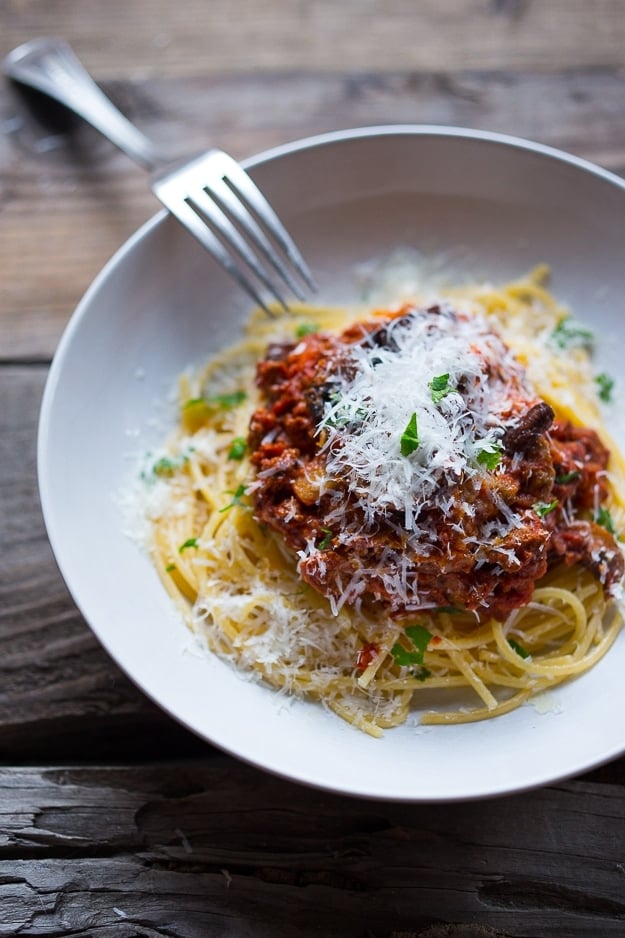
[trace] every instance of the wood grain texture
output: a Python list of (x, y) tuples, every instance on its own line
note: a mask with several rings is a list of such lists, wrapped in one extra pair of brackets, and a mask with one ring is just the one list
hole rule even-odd
[(35, 469), (35, 435), (40, 398), (47, 369), (35, 366), (0, 368), (0, 543), (2, 547), (0, 558), (0, 760), (63, 758), (100, 759), (115, 753), (118, 758), (135, 759), (154, 754), (157, 745), (166, 756), (205, 753), (209, 748), (178, 726), (137, 691), (106, 654), (80, 616), (56, 568), (45, 533), (37, 492)]
[(53, 0), (4, 0), (1, 9), (3, 18), (0, 53), (37, 34), (63, 35), (71, 41), (99, 78), (114, 77), (120, 68), (133, 77), (162, 75), (172, 76), (240, 71), (312, 68), (316, 70), (357, 69), (406, 69), (458, 71), (467, 68), (556, 70), (571, 67), (622, 66), (625, 53), (625, 23), (622, 0), (455, 0), (445, 3), (435, 0), (340, 0), (187, 0), (174, 4), (161, 0)]
[[(157, 207), (141, 172), (88, 127), (68, 137), (34, 119), (10, 89), (0, 83), (0, 764), (0, 928), (0, 934), (84, 938), (309, 938), (577, 938), (625, 935), (625, 759), (617, 760), (580, 779), (519, 796), (468, 805), (405, 806), (333, 796), (281, 781), (218, 754), (168, 719), (126, 679), (89, 631), (61, 580), (45, 536), (35, 481), (35, 425), (48, 362), (74, 306), (103, 263)], [(240, 159), (275, 144), (342, 127), (400, 122), (456, 124), (512, 133), (560, 146), (625, 175), (625, 1), (614, 0), (306, 0), (0, 0), (0, 56), (33, 35), (65, 35), (113, 99), (147, 132), (176, 155), (217, 144)]]
[[(453, 124), (518, 134), (572, 151), (617, 172), (625, 172), (625, 71), (570, 72), (560, 75), (469, 72), (454, 75), (393, 72), (383, 75), (364, 72), (349, 74), (277, 73), (261, 77), (249, 75), (106, 82), (105, 89), (144, 130), (177, 155), (218, 144), (238, 158), (302, 136), (352, 126), (397, 123)], [(158, 208), (143, 174), (94, 131), (84, 127), (69, 138), (34, 121), (14, 94), (0, 95), (0, 122), (8, 132), (0, 140), (0, 360), (49, 360), (73, 308), (101, 266), (130, 234)]]
[(355, 800), (307, 790), (220, 757), (210, 762), (107, 768), (4, 769), (0, 771), (0, 935), (159, 935), (184, 938), (260, 936), (363, 938), (516, 936), (543, 938), (550, 936), (622, 935), (625, 925), (625, 794), (621, 787), (574, 782), (515, 797), (467, 805), (412, 806)]

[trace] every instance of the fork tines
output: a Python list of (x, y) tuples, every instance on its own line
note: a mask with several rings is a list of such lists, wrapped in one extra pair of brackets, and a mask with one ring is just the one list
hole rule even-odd
[[(260, 306), (271, 314), (271, 310), (259, 289), (260, 283), (286, 311), (289, 304), (284, 295), (284, 285), (300, 300), (304, 299), (307, 290), (314, 291), (316, 287), (311, 273), (296, 246), (273, 209), (249, 176), (236, 161), (221, 150), (211, 150), (194, 160), (156, 175), (153, 179), (153, 190), (169, 211), (179, 219), (251, 297)], [(287, 263), (294, 269), (300, 280), (293, 275)]]

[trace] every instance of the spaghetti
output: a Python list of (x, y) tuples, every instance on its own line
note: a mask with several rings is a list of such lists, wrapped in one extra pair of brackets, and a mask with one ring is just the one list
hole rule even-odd
[[(618, 607), (623, 560), (614, 535), (625, 528), (625, 467), (604, 427), (588, 346), (589, 334), (570, 319), (544, 286), (546, 271), (540, 267), (525, 279), (497, 288), (479, 286), (448, 291), (434, 313), (416, 305), (375, 317), (360, 310), (303, 307), (274, 323), (255, 313), (242, 342), (222, 353), (198, 376), (180, 379), (180, 429), (148, 473), (152, 552), (160, 576), (193, 630), (204, 635), (211, 650), (283, 691), (317, 700), (372, 737), (405, 721), (416, 706), (422, 723), (456, 723), (485, 719), (508, 712), (535, 695), (589, 669), (612, 645), (623, 622)], [(401, 440), (376, 469), (357, 455), (373, 452), (385, 435), (374, 426), (373, 391), (367, 389), (368, 414), (359, 402), (357, 377), (390, 361), (396, 375), (412, 329), (433, 330), (434, 317), (448, 356), (432, 362), (427, 403), (411, 404), (415, 427), (400, 414)], [(544, 446), (550, 427), (541, 427), (525, 448), (549, 462), (551, 502), (538, 499), (527, 509), (522, 482), (515, 501), (499, 502), (498, 521), (482, 518), (485, 492), (520, 465), (504, 435), (504, 426), (520, 426), (519, 414), (539, 405), (556, 415), (549, 459)], [(314, 420), (264, 425), (274, 411), (285, 413), (285, 389), (275, 375), (297, 350), (317, 369), (303, 399), (294, 398), (292, 413), (313, 415)], [(455, 524), (457, 537), (448, 540), (447, 555), (463, 548), (468, 582), (485, 582), (483, 592), (457, 587), (457, 572), (425, 578), (421, 558)], [(562, 458), (611, 451), (607, 471), (598, 463), (584, 493), (575, 468), (554, 479), (553, 446)], [(455, 371), (453, 336), (479, 322), (474, 360)], [(431, 513), (443, 478), (463, 478), (463, 493), (478, 492), (469, 506), (451, 498)], [(371, 534), (400, 512), (404, 520), (394, 534), (404, 546), (404, 572), (388, 541), (376, 543)], [(277, 464), (287, 450), (303, 470), (287, 492), (276, 493)], [(462, 517), (474, 513), (491, 543), (469, 548)], [(528, 559), (519, 567), (518, 528), (530, 537), (527, 558), (540, 554), (536, 582), (528, 576)], [(358, 556), (357, 525), (369, 535), (366, 554)], [(393, 488), (394, 471), (410, 475), (410, 484)], [(436, 429), (435, 444), (427, 451), (428, 419)], [(441, 425), (455, 427), (453, 438), (443, 441)], [(444, 336), (440, 308), (452, 324)], [(579, 547), (582, 530), (596, 539)], [(371, 504), (378, 506), (369, 519), (362, 512)], [(583, 434), (597, 435), (592, 449)], [(497, 547), (501, 565), (487, 552)], [(440, 473), (431, 471), (438, 457)]]

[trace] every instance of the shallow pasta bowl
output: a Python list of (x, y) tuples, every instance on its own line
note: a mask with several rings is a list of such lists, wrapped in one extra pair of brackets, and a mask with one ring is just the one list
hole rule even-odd
[[(314, 702), (289, 703), (270, 688), (241, 678), (231, 667), (197, 648), (171, 603), (144, 550), (127, 532), (118, 501), (136, 468), (138, 455), (160, 445), (176, 418), (171, 392), (181, 371), (199, 365), (237, 336), (250, 311), (245, 299), (175, 221), (160, 213), (140, 229), (103, 269), (79, 305), (58, 347), (45, 392), (39, 432), (39, 481), (46, 526), (58, 564), (77, 605), (108, 652), (144, 692), (189, 729), (232, 754), (291, 779), (354, 795), (417, 801), (473, 798), (513, 792), (582, 771), (625, 751), (625, 728), (615, 715), (625, 710), (625, 640), (622, 636), (595, 669), (553, 692), (553, 697), (483, 723), (422, 728), (412, 724), (388, 731), (380, 741), (362, 734)], [(281, 216), (316, 273), (323, 301), (353, 301), (362, 285), (362, 271), (401, 248), (417, 251), (448, 271), (448, 279), (474, 277), (498, 281), (517, 277), (543, 260), (552, 266), (554, 293), (597, 333), (599, 368), (620, 373), (621, 301), (625, 288), (622, 247), (625, 230), (625, 183), (611, 174), (566, 154), (513, 138), (453, 128), (399, 126), (339, 132), (280, 147), (248, 161), (245, 166)], [(625, 420), (614, 407), (610, 430), (625, 449)]]

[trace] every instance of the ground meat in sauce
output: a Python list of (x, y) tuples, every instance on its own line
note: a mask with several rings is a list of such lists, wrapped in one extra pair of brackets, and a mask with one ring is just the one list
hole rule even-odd
[[(257, 381), (265, 402), (255, 413), (250, 423), (249, 444), (258, 479), (253, 493), (256, 518), (281, 534), (289, 548), (302, 553), (311, 542), (321, 549), (300, 558), (300, 576), (321, 593), (336, 600), (363, 565), (369, 573), (349, 602), (365, 598), (379, 602), (393, 615), (428, 607), (458, 607), (501, 618), (529, 601), (537, 580), (555, 563), (580, 563), (591, 569), (608, 589), (623, 578), (623, 556), (611, 533), (588, 519), (607, 494), (605, 472), (609, 455), (594, 431), (554, 419), (553, 411), (545, 402), (518, 395), (518, 406), (503, 437), (503, 450), (497, 471), (485, 473), (480, 485), (454, 484), (454, 515), (445, 518), (435, 506), (427, 512), (438, 533), (438, 550), (424, 553), (411, 547), (407, 535), (401, 532), (401, 516), (381, 518), (374, 528), (363, 524), (360, 535), (341, 545), (325, 519), (341, 497), (346, 515), (357, 521), (358, 509), (338, 479), (331, 482), (332, 490), (321, 490), (317, 481), (325, 476), (317, 428), (333, 392), (336, 371), (349, 369), (349, 346), (367, 334), (372, 344), (385, 345), (386, 329), (379, 321), (354, 324), (337, 337), (317, 332), (296, 343), (272, 344), (257, 369)], [(502, 502), (521, 517), (521, 523), (487, 545), (475, 543), (485, 524), (498, 519)], [(411, 598), (400, 601), (388, 584), (402, 564)], [(557, 500), (557, 506), (541, 517), (534, 506), (548, 506)]]

